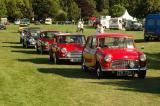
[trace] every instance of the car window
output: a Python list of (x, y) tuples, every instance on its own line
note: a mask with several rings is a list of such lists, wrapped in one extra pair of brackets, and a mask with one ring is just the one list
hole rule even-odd
[(86, 46), (88, 48), (92, 47), (91, 46), (92, 41), (92, 37), (90, 37), (87, 39)]
[(81, 35), (67, 35), (65, 36), (59, 36), (58, 38), (58, 42), (61, 43), (76, 43), (85, 44), (85, 37)]
[(103, 37), (105, 38), (100, 38), (99, 41), (99, 47), (103, 48), (107, 47), (108, 48), (134, 48), (134, 41), (131, 39), (127, 38), (113, 37)]
[(96, 38), (93, 38), (92, 41), (91, 48), (93, 48), (93, 49), (97, 47), (97, 42)]
[(55, 38), (55, 34), (52, 32), (45, 32), (41, 34), (41, 37), (46, 38), (48, 39)]

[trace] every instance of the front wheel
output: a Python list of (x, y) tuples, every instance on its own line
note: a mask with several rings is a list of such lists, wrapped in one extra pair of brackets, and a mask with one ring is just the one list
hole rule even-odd
[(138, 77), (144, 79), (146, 76), (146, 70), (145, 70), (138, 72)]
[(150, 37), (148, 36), (149, 37), (145, 36), (144, 35), (144, 40), (147, 41), (149, 41)]
[(43, 54), (43, 47), (41, 47), (40, 50), (40, 54)]
[(96, 69), (97, 78), (100, 79), (102, 76), (102, 70), (100, 64), (97, 64)]

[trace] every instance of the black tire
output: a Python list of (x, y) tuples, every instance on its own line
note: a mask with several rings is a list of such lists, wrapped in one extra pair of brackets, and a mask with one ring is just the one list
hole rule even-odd
[(144, 40), (147, 41), (149, 41), (150, 37), (148, 37), (144, 36)]
[(28, 44), (26, 42), (25, 48), (28, 48)]
[(41, 47), (40, 51), (39, 49), (40, 54), (43, 54), (43, 48)]
[(99, 63), (98, 62), (96, 66), (96, 70), (97, 78), (100, 79), (101, 79), (102, 75), (102, 72), (101, 67)]
[(137, 73), (139, 78), (144, 79), (146, 76), (146, 70), (142, 70), (144, 71), (141, 71)]
[(24, 41), (22, 44), (23, 47), (25, 47)]
[(20, 43), (22, 43), (22, 38), (20, 38)]
[(85, 72), (89, 71), (88, 70), (88, 68), (85, 64), (85, 59), (82, 59), (82, 70)]
[(36, 43), (35, 48), (38, 54), (40, 52)]

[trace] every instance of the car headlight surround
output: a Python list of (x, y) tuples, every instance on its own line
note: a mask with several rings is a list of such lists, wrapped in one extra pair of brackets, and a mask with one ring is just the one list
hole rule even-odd
[(105, 63), (106, 62), (110, 62), (112, 59), (112, 55), (106, 55), (104, 58)]
[(30, 42), (34, 42), (35, 41), (34, 38), (30, 38), (29, 41)]
[(145, 54), (141, 54), (143, 55), (140, 55), (140, 61), (146, 61), (146, 59), (147, 59)]
[(49, 46), (49, 43), (47, 42), (42, 43), (45, 45), (43, 46)]
[(65, 54), (66, 52), (67, 54), (67, 49), (65, 48), (61, 48), (61, 52)]

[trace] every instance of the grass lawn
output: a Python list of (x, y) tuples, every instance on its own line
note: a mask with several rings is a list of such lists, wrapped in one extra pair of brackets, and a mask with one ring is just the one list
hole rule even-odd
[[(143, 106), (158, 106), (160, 103), (160, 47), (158, 47), (160, 43), (158, 41), (144, 42), (143, 39), (143, 32), (139, 31), (139, 32), (111, 30), (106, 30), (106, 32), (115, 32), (126, 33), (130, 34), (134, 36), (138, 47), (143, 46), (145, 47), (144, 51), (147, 55), (149, 60), (148, 65), (149, 70), (145, 79), (141, 79), (135, 78), (135, 79), (123, 77), (111, 77), (113, 78), (107, 77), (100, 80), (96, 79), (96, 75), (94, 73), (90, 72), (85, 73), (80, 69), (80, 65), (74, 65), (70, 64), (66, 65), (65, 64), (59, 65), (53, 65), (48, 59), (48, 54), (43, 55), (37, 54), (35, 49), (28, 49), (22, 48), (22, 44), (19, 44), (19, 39), (18, 26), (14, 25), (9, 25), (6, 30), (0, 30), (0, 105), (5, 106), (26, 106), (30, 105), (43, 106), (64, 106), (62, 105), (71, 106), (107, 106)], [(70, 32), (75, 32), (77, 26), (69, 25), (38, 25), (43, 29), (53, 29)], [(84, 29), (84, 33), (86, 36), (95, 33), (95, 29), (87, 27)]]

